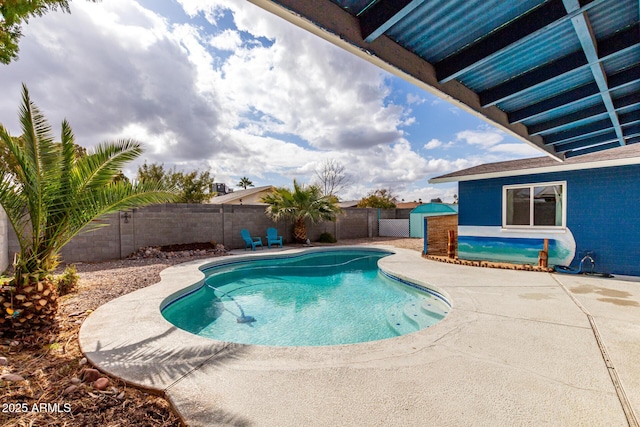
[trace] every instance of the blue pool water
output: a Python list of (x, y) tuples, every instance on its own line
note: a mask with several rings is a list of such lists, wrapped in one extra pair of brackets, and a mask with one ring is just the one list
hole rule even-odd
[(203, 286), (188, 295), (176, 298), (165, 307), (162, 313), (167, 320), (180, 328), (201, 336), (223, 341), (276, 346), (312, 346), (356, 343), (394, 337), (429, 327), (441, 320), (449, 311), (449, 304), (436, 293), (422, 290), (387, 276), (378, 270), (377, 260), (392, 253), (372, 250), (341, 250), (309, 253), (292, 257), (234, 262), (205, 270), (206, 278)]

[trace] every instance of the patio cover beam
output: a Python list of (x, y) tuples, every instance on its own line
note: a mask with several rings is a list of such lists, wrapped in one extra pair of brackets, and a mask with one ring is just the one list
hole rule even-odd
[(382, 0), (375, 3), (367, 9), (358, 17), (360, 24), (362, 36), (365, 42), (370, 43), (385, 33), (390, 28), (424, 2), (426, 0)]
[[(593, 96), (599, 96), (599, 90), (596, 83), (590, 83), (588, 84), (540, 102), (509, 113), (509, 119), (511, 123), (517, 123), (554, 110), (555, 109), (571, 104)], [(608, 79), (610, 90), (622, 88), (628, 85), (640, 82), (640, 64), (636, 66), (612, 75)]]
[(617, 109), (624, 109), (628, 107), (640, 106), (640, 91), (638, 91), (625, 96), (618, 99), (614, 99), (614, 104)]
[[(629, 139), (636, 138), (640, 136), (640, 124), (636, 124), (631, 126), (623, 128), (625, 135), (625, 137)], [(636, 140), (632, 141), (633, 142), (640, 142), (640, 141)]]
[(541, 137), (529, 135), (527, 127), (519, 123), (509, 123), (506, 113), (494, 106), (482, 107), (476, 93), (455, 80), (442, 84), (437, 81), (435, 67), (417, 55), (402, 47), (383, 34), (368, 44), (363, 38), (359, 19), (329, 0), (248, 0), (252, 3), (286, 20), (411, 83), (488, 122), (511, 135), (544, 152), (556, 160), (563, 160), (555, 152), (552, 146), (545, 145)]
[[(580, 140), (581, 137), (595, 134), (599, 134), (606, 130), (614, 131), (619, 140), (618, 133), (611, 123), (609, 118), (590, 123), (586, 125), (572, 128), (572, 129), (551, 134), (545, 136), (545, 143), (550, 144), (561, 144), (576, 139)], [(640, 110), (636, 110), (620, 115), (619, 118), (620, 133), (623, 133), (623, 126), (632, 125), (640, 122)], [(558, 149), (558, 145), (556, 145), (556, 149)], [(589, 145), (585, 143), (584, 146)]]
[[(582, 48), (589, 63), (592, 73), (600, 91), (601, 96), (610, 118), (619, 141), (620, 145), (625, 145), (625, 142), (620, 122), (609, 90), (606, 73), (602, 64), (599, 60), (597, 42), (587, 14), (583, 12), (570, 19), (581, 44)], [(579, 9), (580, 7), (578, 0), (562, 0), (568, 13)]]
[(603, 144), (590, 147), (583, 149), (571, 151), (566, 154), (567, 158), (573, 157), (586, 154), (602, 151), (618, 147), (620, 145), (616, 142), (610, 142), (612, 143)]
[(602, 103), (594, 106), (554, 119), (548, 121), (530, 125), (528, 127), (530, 134), (535, 135), (543, 133), (573, 123), (592, 117), (594, 117), (607, 112), (606, 108)]
[(551, 30), (576, 15), (595, 6), (605, 0), (587, 0), (582, 3), (586, 4), (577, 10), (567, 13), (563, 4), (562, 0), (551, 0), (504, 26), (496, 30), (477, 42), (447, 57), (435, 64), (438, 80), (442, 83), (455, 79), (468, 72), (484, 65), (508, 49), (513, 50), (531, 39), (536, 37), (539, 33)]
[[(479, 93), (482, 106), (494, 105), (520, 94), (533, 87), (553, 80), (562, 78), (571, 73), (590, 65), (589, 60), (582, 49), (557, 60), (522, 74), (517, 77)], [(602, 41), (599, 46), (600, 54), (597, 63), (613, 58), (618, 54), (624, 54), (628, 49), (637, 48), (640, 44), (640, 33), (638, 24), (621, 31)]]
[(547, 144), (555, 144), (590, 135), (603, 132), (601, 131), (612, 129), (612, 124), (609, 118), (590, 123), (589, 123), (589, 124), (573, 128), (569, 130), (559, 132), (554, 134), (546, 135), (544, 139)]
[[(535, 135), (542, 134), (548, 131), (573, 123), (579, 122), (586, 119), (595, 117), (604, 114), (608, 114), (608, 110), (603, 103), (566, 115), (544, 122), (529, 125), (528, 128), (531, 135)], [(617, 110), (622, 110), (628, 107), (640, 106), (640, 93), (633, 93), (618, 99), (613, 99), (613, 104)], [(629, 120), (640, 120), (640, 111), (634, 111), (629, 113), (620, 113), (618, 117), (621, 125), (629, 124)], [(635, 119), (631, 119), (631, 117), (636, 117)]]
[(616, 133), (612, 130), (605, 133), (598, 135), (581, 139), (582, 140), (555, 145), (556, 152), (562, 153), (573, 150), (579, 149), (582, 147), (586, 147), (594, 145), (612, 142), (616, 143), (617, 139)]

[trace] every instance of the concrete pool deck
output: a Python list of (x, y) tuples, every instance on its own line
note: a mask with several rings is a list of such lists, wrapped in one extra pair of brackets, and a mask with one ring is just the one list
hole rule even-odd
[[(470, 267), (425, 260), (415, 251), (379, 245), (398, 254), (381, 259), (380, 267), (392, 274), (430, 285), (448, 295), (454, 307), (444, 321), (426, 330), (391, 339), (360, 344), (322, 347), (275, 347), (229, 344), (198, 337), (177, 328), (162, 318), (159, 308), (164, 298), (204, 277), (196, 268), (213, 260), (195, 261), (163, 270), (160, 283), (121, 297), (98, 308), (81, 326), (79, 341), (84, 354), (97, 368), (134, 384), (165, 394), (189, 426), (332, 426), (336, 425), (469, 426), (636, 426), (640, 402), (640, 284), (636, 278), (604, 278)], [(264, 250), (250, 256), (274, 255), (275, 251)], [(286, 249), (277, 254), (298, 252)]]

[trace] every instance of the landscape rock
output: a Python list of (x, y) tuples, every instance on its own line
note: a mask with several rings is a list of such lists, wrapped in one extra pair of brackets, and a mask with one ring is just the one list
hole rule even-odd
[(165, 247), (144, 247), (133, 253), (127, 259), (144, 259), (149, 258), (170, 259), (194, 256), (218, 256), (227, 255), (228, 249), (221, 244), (215, 244), (206, 242), (208, 243), (197, 243), (178, 245), (172, 245)]
[(95, 389), (103, 391), (104, 389), (105, 391), (109, 384), (109, 379), (104, 377), (101, 377), (95, 381), (93, 385)]
[(13, 374), (9, 373), (8, 374), (4, 374), (0, 376), (0, 380), (6, 381), (9, 382), (24, 381), (25, 379), (21, 376), (17, 374)]
[(77, 385), (81, 383), (82, 382), (80, 378), (75, 377), (70, 380), (70, 381), (72, 384)]
[(8, 361), (6, 357), (0, 357), (0, 366), (4, 366), (8, 365)]
[(66, 395), (71, 394), (77, 390), (78, 388), (78, 386), (74, 384), (69, 386), (63, 391), (63, 393), (61, 394)]
[(100, 372), (95, 369), (87, 368), (82, 371), (82, 378), (84, 382), (93, 382), (97, 380), (101, 377)]

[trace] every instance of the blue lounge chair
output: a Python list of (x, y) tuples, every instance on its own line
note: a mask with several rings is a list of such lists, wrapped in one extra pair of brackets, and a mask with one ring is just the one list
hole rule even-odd
[(247, 229), (241, 229), (241, 235), (245, 243), (245, 250), (250, 247), (252, 249), (251, 250), (255, 251), (257, 246), (263, 247), (262, 241), (261, 237), (251, 237)]
[(279, 236), (276, 228), (271, 227), (266, 230), (268, 247), (271, 248), (272, 243), (273, 244), (279, 244), (282, 249), (283, 246), (283, 240), (282, 236)]

